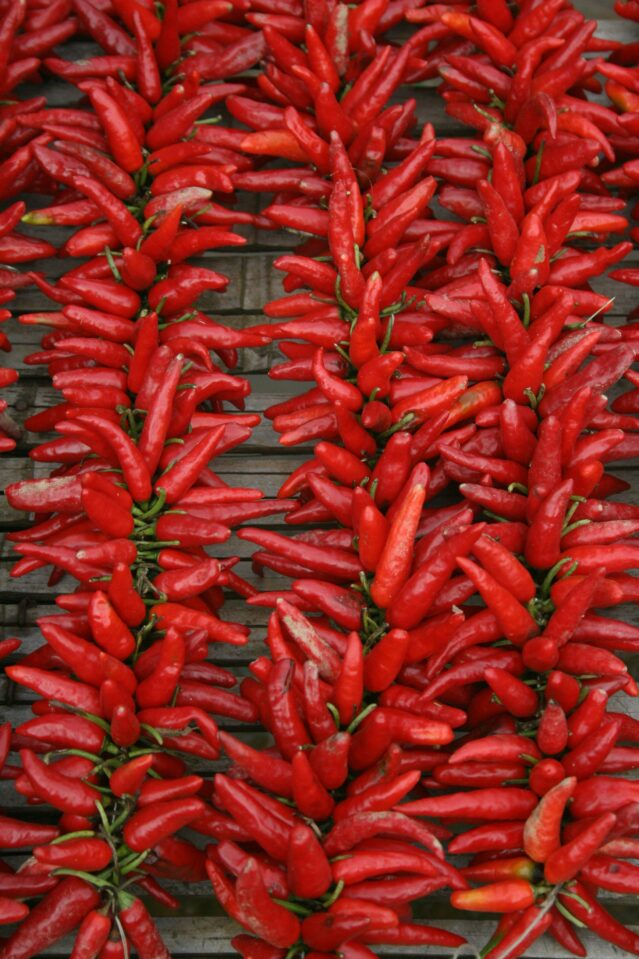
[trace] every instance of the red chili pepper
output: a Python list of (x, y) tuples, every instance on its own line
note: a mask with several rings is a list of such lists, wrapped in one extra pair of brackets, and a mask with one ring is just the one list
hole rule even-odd
[(367, 690), (375, 692), (380, 692), (390, 686), (396, 678), (404, 663), (408, 646), (411, 640), (410, 634), (402, 630), (392, 628), (367, 655), (364, 662), (364, 685)]
[(471, 550), (473, 544), (483, 531), (481, 523), (476, 526), (452, 535), (434, 560), (419, 567), (402, 589), (388, 612), (388, 619), (392, 626), (409, 629), (417, 625), (422, 619), (432, 605), (442, 587), (448, 580), (456, 564), (456, 558)]
[(112, 655), (123, 660), (130, 656), (135, 647), (135, 640), (131, 632), (117, 614), (106, 595), (100, 589), (92, 594), (88, 609), (88, 615), (94, 640)]
[(236, 882), (236, 892), (240, 921), (248, 928), (270, 944), (280, 948), (290, 948), (299, 937), (300, 923), (295, 915), (271, 899), (265, 886), (257, 861), (249, 858)]
[(486, 680), (493, 692), (511, 715), (515, 715), (521, 718), (531, 716), (536, 712), (538, 704), (538, 697), (534, 690), (527, 686), (519, 679), (508, 672), (497, 667), (490, 667), (485, 670), (484, 675)]
[(624, 950), (636, 953), (639, 949), (639, 943), (636, 935), (615, 919), (598, 903), (596, 899), (582, 883), (576, 882), (572, 888), (579, 897), (579, 902), (564, 894), (560, 895), (560, 900), (563, 906), (576, 918), (606, 941), (610, 942)]
[(637, 868), (631, 864), (607, 856), (595, 855), (589, 861), (580, 871), (580, 877), (585, 881), (591, 883), (598, 888), (623, 893), (628, 892), (632, 893), (637, 884)]
[(162, 839), (172, 835), (184, 826), (201, 816), (205, 810), (205, 804), (198, 798), (187, 798), (164, 802), (160, 802), (135, 813), (126, 823), (123, 832), (124, 840), (133, 851), (140, 852), (149, 849)]
[(42, 824), (26, 823), (3, 815), (0, 819), (0, 835), (5, 848), (20, 848), (50, 842), (58, 837), (59, 831), (56, 827), (48, 826)]
[(110, 789), (117, 796), (122, 796), (126, 794), (133, 795), (137, 792), (153, 764), (153, 754), (147, 754), (135, 758), (116, 769), (111, 776), (109, 782)]
[(220, 731), (219, 735), (220, 743), (225, 751), (237, 766), (245, 772), (255, 783), (269, 789), (278, 795), (290, 796), (292, 787), (292, 772), (289, 764), (272, 756), (266, 756), (228, 733)]
[(298, 751), (292, 757), (292, 784), (293, 796), (296, 806), (303, 815), (318, 822), (329, 818), (334, 805), (334, 801), (314, 771), (309, 760), (304, 752)]
[(301, 613), (283, 599), (277, 601), (277, 612), (281, 622), (290, 636), (308, 658), (312, 660), (317, 664), (320, 676), (328, 681), (335, 680), (340, 670), (341, 666), (339, 658), (329, 644), (322, 639), (315, 631), (311, 622)]
[(101, 954), (102, 949), (108, 939), (112, 924), (111, 918), (101, 912), (91, 911), (85, 917), (81, 923), (75, 938), (71, 955), (71, 959), (94, 959)]
[(469, 761), (478, 762), (511, 761), (515, 760), (520, 761), (525, 758), (539, 758), (539, 754), (532, 742), (522, 736), (503, 734), (492, 736), (485, 736), (469, 741), (457, 749), (448, 759), (449, 764), (464, 763)]
[(581, 742), (562, 757), (562, 763), (568, 774), (580, 779), (585, 779), (597, 771), (616, 742), (619, 734), (620, 724), (618, 720), (613, 718), (603, 721), (598, 729), (586, 736)]
[(336, 822), (352, 816), (368, 812), (384, 811), (390, 809), (394, 803), (405, 797), (412, 789), (419, 780), (420, 770), (411, 770), (396, 776), (391, 776), (385, 781), (372, 785), (347, 799), (342, 801), (335, 810), (334, 817)]
[[(107, 92), (96, 85), (92, 84), (88, 92), (89, 97), (107, 137), (108, 143), (117, 164), (125, 171), (129, 173), (137, 171), (142, 164), (143, 160), (138, 141), (126, 115), (122, 108)], [(84, 5), (89, 8), (89, 3)]]
[(316, 664), (308, 660), (303, 666), (303, 676), (304, 717), (313, 738), (316, 742), (322, 742), (333, 734), (335, 729), (335, 723), (328, 709), (321, 690), (319, 680), (319, 673)]
[(412, 547), (426, 493), (425, 486), (416, 483), (408, 493), (390, 525), (386, 541), (377, 565), (371, 589), (371, 596), (379, 607), (385, 608), (391, 605), (407, 580), (412, 562)]
[(310, 754), (310, 762), (313, 769), (324, 786), (330, 790), (337, 789), (344, 784), (348, 776), (349, 769), (348, 762), (351, 738), (348, 732), (332, 732), (322, 740)]
[(569, 732), (565, 712), (559, 704), (551, 700), (545, 705), (540, 720), (536, 738), (537, 744), (542, 752), (546, 755), (557, 755), (563, 752), (568, 742)]
[(275, 815), (275, 811), (263, 803), (263, 795), (217, 773), (215, 780), (215, 789), (226, 809), (232, 804), (232, 812), (245, 831), (270, 855), (281, 862), (286, 862), (291, 823)]
[(162, 940), (156, 925), (141, 900), (133, 897), (127, 893), (120, 891), (118, 895), (118, 901), (120, 908), (119, 917), (123, 927), (141, 959), (151, 959), (155, 957), (159, 959), (169, 959), (170, 954)]
[(63, 812), (71, 812), (89, 816), (95, 812), (95, 804), (99, 797), (99, 793), (81, 780), (68, 777), (42, 762), (32, 751), (24, 748), (21, 752), (23, 768), (36, 795)]
[(451, 819), (466, 818), (498, 821), (505, 818), (512, 818), (526, 819), (536, 804), (534, 795), (526, 790), (514, 787), (476, 790), (472, 793), (455, 793), (445, 797), (435, 797), (412, 801), (397, 809), (402, 812)]
[(545, 863), (551, 854), (560, 848), (560, 838), (562, 817), (567, 804), (574, 793), (577, 783), (575, 777), (568, 777), (544, 795), (525, 824), (523, 840), (526, 853), (535, 861)]
[(523, 823), (518, 821), (505, 822), (476, 827), (454, 838), (449, 845), (449, 851), (460, 854), (480, 852), (490, 852), (521, 849), (523, 831), (524, 827)]
[(272, 731), (280, 750), (286, 759), (291, 759), (297, 750), (309, 742), (309, 738), (298, 711), (291, 685), (293, 664), (290, 660), (281, 660), (272, 667), (268, 682), (268, 695), (273, 725)]
[(615, 813), (608, 813), (599, 817), (584, 829), (582, 833), (570, 842), (554, 851), (545, 862), (544, 875), (547, 880), (554, 883), (561, 883), (573, 878), (604, 842), (607, 836), (616, 823)]
[(338, 711), (341, 722), (345, 725), (351, 723), (358, 713), (362, 703), (364, 686), (364, 655), (361, 641), (359, 635), (355, 632), (351, 632), (348, 637), (340, 672), (334, 686), (331, 698)]
[(32, 689), (40, 695), (51, 699), (55, 699), (74, 708), (96, 714), (100, 714), (99, 699), (94, 689), (89, 686), (50, 672), (50, 671), (28, 666), (15, 665), (6, 667), (7, 673), (13, 681)]
[(22, 735), (63, 748), (71, 748), (75, 746), (93, 753), (100, 754), (104, 739), (104, 731), (92, 721), (81, 716), (77, 716), (51, 713), (36, 717), (20, 725), (16, 730)]
[(606, 719), (606, 709), (608, 702), (608, 696), (604, 690), (598, 689), (592, 689), (570, 716), (567, 726), (570, 746), (574, 749), (601, 727), (602, 722)]
[(69, 876), (64, 878), (36, 905), (4, 944), (7, 955), (20, 956), (34, 955), (54, 944), (63, 936), (73, 931), (99, 903), (99, 895), (95, 888), (88, 883), (74, 876)]
[(323, 573), (349, 581), (357, 579), (360, 568), (354, 554), (350, 551), (334, 548), (323, 549), (307, 544), (290, 540), (278, 534), (255, 528), (244, 527), (236, 533), (240, 539), (247, 539), (286, 558), (305, 566), (318, 573)]
[(300, 823), (291, 831), (287, 864), (287, 877), (292, 892), (298, 897), (310, 899), (318, 898), (326, 892), (332, 881), (332, 875), (329, 863), (321, 844), (313, 831), (306, 824)]
[(483, 912), (516, 912), (529, 907), (534, 903), (535, 895), (534, 889), (530, 882), (524, 879), (509, 879), (487, 885), (476, 889), (456, 891), (451, 894), (451, 903), (455, 908)]
[(39, 846), (34, 847), (33, 854), (37, 861), (53, 868), (67, 868), (91, 872), (98, 872), (105, 868), (112, 861), (112, 851), (109, 845), (104, 840), (97, 838), (87, 838), (85, 839), (69, 839), (59, 845)]

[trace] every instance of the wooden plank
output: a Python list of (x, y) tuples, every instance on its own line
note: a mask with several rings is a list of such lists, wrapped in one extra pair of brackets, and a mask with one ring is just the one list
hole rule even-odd
[[(201, 901), (188, 899), (192, 911), (189, 917), (163, 917), (158, 919), (158, 926), (171, 955), (178, 959), (193, 959), (213, 955), (224, 957), (236, 955), (230, 943), (232, 937), (242, 931), (233, 921), (221, 916), (208, 918), (197, 913)], [(578, 930), (591, 959), (627, 959), (628, 953), (610, 944), (604, 944), (590, 933)], [(463, 930), (469, 941), (481, 945), (488, 940), (495, 927), (495, 921), (471, 919), (463, 922)], [(548, 937), (544, 937), (525, 954), (530, 959), (561, 959), (568, 954)], [(375, 951), (382, 956), (404, 956), (416, 959), (425, 954), (421, 948), (376, 946)], [(66, 937), (42, 955), (42, 959), (64, 959), (69, 956), (73, 940)], [(436, 919), (437, 925), (452, 932), (460, 933), (461, 924), (458, 920)], [(431, 959), (451, 959), (451, 951), (429, 946), (427, 956)], [(460, 955), (472, 956), (477, 954), (467, 948)]]

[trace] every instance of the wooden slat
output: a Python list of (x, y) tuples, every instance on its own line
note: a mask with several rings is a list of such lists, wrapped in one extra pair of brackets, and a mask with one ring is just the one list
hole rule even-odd
[[(197, 900), (192, 903), (193, 913), (190, 917), (168, 918), (158, 918), (158, 926), (172, 956), (176, 959), (196, 959), (212, 955), (224, 957), (236, 955), (230, 944), (231, 938), (243, 930), (226, 917), (203, 917), (196, 912), (200, 904)], [(590, 933), (578, 930), (591, 959), (627, 959), (629, 953), (609, 944), (604, 944)], [(429, 946), (427, 953), (414, 947), (391, 947), (376, 946), (374, 950), (383, 956), (404, 956), (416, 959), (426, 955), (431, 959), (450, 959), (451, 951)], [(470, 942), (482, 944), (487, 941), (494, 929), (495, 921), (470, 919), (463, 924), (465, 934)], [(548, 937), (544, 937), (525, 954), (530, 959), (561, 959), (568, 954)], [(72, 940), (64, 939), (45, 954), (52, 959), (64, 959), (70, 955)], [(461, 933), (459, 920), (437, 920), (437, 925), (452, 932)], [(476, 954), (470, 950), (466, 950), (460, 954), (468, 957)]]

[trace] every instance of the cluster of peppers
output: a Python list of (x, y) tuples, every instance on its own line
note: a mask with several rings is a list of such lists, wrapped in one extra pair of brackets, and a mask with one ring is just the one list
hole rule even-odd
[[(5, 90), (43, 68), (75, 85), (90, 109), (11, 103), (0, 180), (5, 199), (28, 189), (52, 199), (46, 207), (6, 214), (12, 249), (17, 221), (75, 227), (60, 254), (88, 259), (53, 284), (37, 271), (26, 275), (59, 309), (20, 317), (49, 331), (28, 363), (45, 366), (62, 402), (27, 421), (27, 429), (59, 434), (32, 450), (33, 460), (56, 465), (51, 476), (9, 487), (9, 503), (37, 515), (37, 525), (10, 536), (20, 557), (13, 576), (52, 565), (51, 584), (70, 573), (80, 586), (57, 600), (64, 613), (39, 619), (44, 644), (6, 669), (12, 680), (38, 694), (33, 717), (5, 739), (22, 760), (2, 772), (30, 802), (47, 802), (62, 814), (55, 828), (4, 821), (5, 846), (34, 850), (18, 874), (0, 873), (6, 921), (26, 916), (21, 900), (45, 894), (0, 949), (1, 959), (27, 959), (79, 926), (72, 958), (169, 955), (134, 888), (177, 907), (157, 878), (210, 879), (219, 903), (250, 932), (233, 940), (246, 959), (341, 955), (369, 959), (374, 944), (460, 946), (462, 937), (413, 920), (411, 902), (448, 887), (454, 908), (503, 914), (484, 956), (515, 959), (546, 931), (576, 955), (586, 955), (575, 928), (586, 926), (628, 952), (639, 953), (639, 939), (597, 902), (597, 889), (637, 894), (638, 785), (623, 774), (636, 768), (639, 723), (608, 708), (609, 696), (638, 693), (619, 652), (639, 648), (638, 628), (595, 612), (635, 601), (639, 508), (608, 499), (627, 487), (605, 468), (638, 452), (635, 324), (615, 328), (602, 321), (612, 304), (589, 286), (632, 249), (630, 241), (604, 245), (629, 226), (622, 212), (637, 183), (633, 48), (594, 38), (595, 27), (562, 0), (522, 2), (516, 12), (502, 0), (419, 7), (405, 0), (367, 0), (355, 7), (315, 0), (166, 2), (161, 16), (146, 0), (58, 0), (50, 5), (12, 4), (0, 37), (15, 59), (5, 67)], [(225, 484), (208, 463), (247, 438), (258, 417), (224, 411), (224, 400), (241, 410), (248, 384), (213, 364), (211, 352), (233, 369), (239, 348), (272, 342), (285, 354), (271, 376), (313, 386), (267, 411), (284, 446), (313, 445), (312, 456), (286, 480), (275, 503)], [(196, 308), (201, 292), (225, 290), (226, 277), (186, 259), (243, 241), (230, 228), (241, 223), (311, 235), (294, 253), (278, 258), (287, 295), (264, 307), (271, 322), (240, 332), (213, 321)], [(234, 694), (232, 674), (207, 661), (209, 643), (245, 644), (248, 630), (218, 617), (226, 589), (271, 608), (266, 647)], [(291, 579), (291, 589), (260, 593), (204, 548), (227, 540), (234, 525), (276, 513), (306, 529), (293, 537), (246, 525), (237, 535), (259, 546), (252, 563)], [(417, 135), (414, 99), (388, 105), (399, 86), (438, 77), (447, 112), (475, 132), (467, 138), (438, 138), (429, 124)], [(263, 724), (274, 744), (261, 752), (217, 728), (213, 715)], [(97, 41), (105, 55), (74, 61), (46, 55), (78, 30)], [(223, 750), (234, 765), (211, 782), (187, 771), (184, 755), (214, 761)], [(232, 208), (234, 190), (275, 194), (260, 216)], [(220, 101), (244, 130), (207, 124), (204, 114)], [(452, 835), (438, 820), (463, 826), (447, 853), (473, 856), (468, 866), (448, 863), (441, 844)], [(404, 19), (419, 25), (401, 47), (378, 39)], [(203, 852), (176, 832), (186, 826), (216, 841)], [(23, 238), (29, 259), (54, 252), (45, 241)], [(606, 391), (624, 377), (632, 388), (609, 406)], [(602, 84), (617, 111), (585, 99)], [(230, 82), (264, 59), (263, 73)], [(635, 284), (637, 271), (620, 269), (612, 275)], [(434, 199), (455, 218), (443, 220), (430, 205)], [(600, 244), (596, 249), (570, 246), (573, 237)]]
[[(222, 845), (209, 869), (219, 899), (263, 944), (240, 937), (235, 944), (244, 955), (340, 954), (370, 956), (369, 943), (453, 945), (447, 934), (411, 921), (409, 902), (448, 885), (455, 908), (504, 914), (483, 955), (515, 959), (546, 931), (576, 955), (586, 955), (576, 929), (585, 926), (630, 954), (639, 951), (639, 937), (613, 918), (596, 898), (597, 890), (637, 894), (637, 783), (624, 775), (637, 767), (638, 723), (607, 705), (613, 693), (638, 694), (619, 651), (637, 651), (637, 628), (594, 611), (636, 601), (637, 507), (607, 501), (626, 488), (605, 466), (637, 456), (635, 388), (609, 405), (606, 392), (623, 377), (634, 387), (635, 327), (612, 328), (601, 320), (613, 304), (589, 286), (632, 249), (632, 243), (603, 244), (629, 227), (623, 213), (633, 180), (634, 141), (614, 110), (584, 100), (604, 76), (612, 102), (622, 110), (617, 86), (635, 82), (625, 49), (593, 38), (595, 24), (560, 3), (525, 5), (516, 20), (506, 3), (425, 7), (407, 12), (407, 19), (425, 25), (401, 49), (384, 48), (358, 77), (351, 74), (358, 43), (330, 65), (330, 19), (315, 13), (300, 50), (291, 31), (264, 30), (272, 61), (258, 80), (260, 96), (228, 98), (230, 113), (253, 130), (242, 145), (251, 154), (284, 158), (286, 166), (237, 175), (242, 188), (276, 194), (263, 215), (312, 239), (278, 261), (288, 295), (264, 306), (272, 322), (254, 329), (276, 340), (287, 360), (270, 371), (274, 379), (311, 383), (311, 389), (266, 411), (285, 446), (313, 444), (313, 455), (284, 484), (279, 495), (299, 498), (286, 523), (319, 527), (291, 537), (246, 526), (237, 535), (258, 545), (253, 563), (291, 578), (290, 591), (256, 595), (248, 603), (275, 607), (266, 641), (271, 656), (255, 661), (241, 691), (255, 703), (276, 747), (266, 760), (235, 743), (226, 750), (253, 785), (230, 788), (227, 776), (216, 776), (216, 796), (262, 849), (251, 860)], [(469, 139), (435, 140), (431, 128), (412, 138), (413, 104), (386, 105), (399, 82), (440, 74), (447, 112), (476, 131)], [(447, 851), (472, 857), (470, 864), (447, 873), (432, 857), (441, 832), (422, 838), (395, 815), (464, 825)], [(315, 829), (310, 887), (299, 882), (297, 821), (258, 793), (285, 796)], [(428, 205), (435, 196), (457, 219), (436, 220)], [(585, 250), (569, 243), (582, 236), (600, 246)], [(583, 54), (614, 49), (610, 63)], [(446, 489), (453, 503), (427, 505)], [(633, 283), (634, 271), (616, 270), (613, 277)], [(420, 784), (427, 796), (401, 802)]]
[[(15, 88), (37, 76), (42, 56), (50, 52), (56, 44), (69, 38), (75, 31), (75, 20), (68, 16), (56, 23), (52, 31), (46, 30), (49, 13), (41, 8), (28, 9), (24, 3), (3, 3), (1, 9), (2, 24), (0, 28), (0, 90), (3, 100), (0, 110), (0, 194), (3, 201), (19, 193), (27, 184), (25, 178), (19, 177), (21, 148), (33, 135), (26, 118), (24, 124), (19, 124), (18, 118), (39, 110), (47, 104), (43, 96), (21, 101), (16, 95)], [(0, 218), (0, 323), (7, 321), (12, 314), (6, 307), (15, 296), (16, 290), (32, 284), (28, 273), (19, 271), (17, 265), (52, 255), (56, 251), (47, 241), (27, 236), (16, 229), (26, 211), (25, 202), (18, 201), (6, 206)], [(12, 451), (21, 435), (20, 427), (7, 412), (8, 402), (0, 397), (0, 452)], [(0, 368), (0, 390), (17, 381), (17, 372), (9, 366)], [(10, 353), (11, 343), (6, 333), (0, 329), (0, 350)]]
[[(211, 804), (211, 787), (186, 764), (210, 764), (221, 754), (216, 716), (241, 724), (257, 719), (255, 706), (235, 692), (236, 677), (208, 660), (212, 644), (245, 645), (249, 629), (219, 617), (225, 591), (254, 592), (233, 570), (238, 558), (213, 559), (205, 548), (226, 542), (235, 524), (282, 512), (296, 504), (263, 499), (261, 490), (230, 487), (212, 468), (217, 457), (247, 441), (260, 416), (242, 412), (249, 383), (233, 373), (241, 347), (263, 345), (265, 338), (229, 328), (197, 309), (203, 291), (224, 291), (229, 279), (206, 266), (188, 262), (212, 249), (245, 243), (230, 227), (255, 217), (212, 202), (213, 192), (231, 193), (229, 174), (244, 158), (211, 142), (201, 116), (226, 94), (243, 91), (243, 84), (203, 83), (195, 71), (184, 78), (170, 66), (179, 59), (181, 41), (230, 11), (229, 4), (206, 0), (166, 9), (162, 22), (148, 6), (120, 3), (122, 24), (86, 0), (51, 4), (13, 4), (4, 17), (2, 42), (14, 52), (34, 41), (27, 26), (35, 17), (43, 68), (72, 82), (87, 103), (73, 108), (47, 108), (45, 97), (16, 103), (0, 174), (5, 198), (26, 191), (41, 198), (28, 213), (20, 200), (3, 213), (7, 248), (23, 261), (57, 253), (50, 243), (9, 232), (20, 219), (32, 226), (73, 228), (59, 254), (74, 260), (54, 284), (42, 272), (7, 273), (7, 284), (34, 283), (53, 304), (53, 309), (20, 315), (21, 323), (43, 327), (42, 348), (25, 362), (45, 369), (61, 401), (25, 421), (29, 432), (55, 434), (29, 451), (45, 472), (39, 478), (11, 484), (5, 492), (12, 508), (35, 514), (35, 525), (8, 535), (19, 558), (10, 572), (15, 578), (49, 566), (51, 587), (69, 574), (79, 585), (56, 599), (61, 613), (38, 619), (43, 643), (6, 668), (10, 680), (37, 697), (31, 707), (35, 717), (3, 733), (4, 753), (19, 752), (20, 765), (5, 764), (2, 774), (30, 804), (49, 804), (60, 816), (54, 827), (3, 819), (1, 846), (32, 852), (18, 871), (2, 870), (1, 922), (23, 921), (1, 947), (3, 957), (34, 956), (74, 929), (73, 959), (128, 957), (132, 949), (147, 959), (170, 956), (139, 894), (175, 910), (179, 903), (160, 880), (206, 881), (203, 851), (177, 834), (187, 823), (199, 835), (224, 839), (230, 826)], [(77, 62), (46, 56), (76, 29), (99, 43), (106, 54)], [(256, 54), (246, 51), (237, 69), (251, 65)], [(1, 653), (15, 653), (18, 641), (6, 640)], [(43, 896), (30, 912), (25, 902)]]

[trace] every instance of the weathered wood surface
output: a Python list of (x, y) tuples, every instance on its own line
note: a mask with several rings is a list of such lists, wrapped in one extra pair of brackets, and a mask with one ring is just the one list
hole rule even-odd
[[(239, 228), (248, 241), (244, 247), (214, 252), (202, 258), (231, 279), (227, 293), (203, 296), (201, 308), (239, 329), (264, 320), (261, 305), (282, 293), (277, 272), (272, 266), (274, 258), (294, 245), (294, 238), (280, 230), (267, 233), (249, 228)], [(10, 578), (10, 544), (2, 541), (2, 531), (18, 528), (23, 519), (7, 505), (4, 495), (0, 494), (0, 635), (19, 636), (26, 652), (39, 644), (36, 617), (54, 611), (53, 596), (70, 588), (67, 578), (53, 591), (47, 584), (46, 570), (15, 581)], [(182, 917), (159, 916), (158, 922), (169, 949), (176, 959), (232, 955), (230, 940), (238, 930), (234, 923), (222, 915), (204, 883), (186, 888), (175, 883), (171, 888), (182, 899)], [(273, 496), (284, 477), (306, 457), (304, 449), (282, 450), (267, 420), (255, 429), (251, 440), (216, 463), (216, 467), (229, 483), (260, 485), (266, 496)], [(4, 392), (17, 422), (59, 400), (38, 367), (24, 365), (24, 357), (37, 349), (42, 330), (10, 321), (6, 328), (14, 345), (9, 360), (21, 373), (17, 386)], [(265, 374), (280, 355), (275, 347), (241, 350), (239, 374), (247, 376), (253, 388), (246, 409), (260, 412), (301, 386), (270, 381)], [(225, 617), (252, 626), (251, 638), (244, 648), (220, 646), (214, 650), (216, 663), (233, 668), (241, 678), (249, 661), (259, 654), (269, 609), (249, 606), (232, 597), (224, 607)], [(421, 904), (418, 913), (444, 927), (466, 935), (470, 942), (480, 945), (490, 936), (492, 921), (454, 918), (442, 893)], [(1, 488), (18, 479), (46, 474), (48, 465), (35, 463), (26, 454), (41, 438), (25, 433), (16, 451), (0, 461)], [(576, 5), (587, 14), (600, 19), (599, 35), (627, 41), (638, 36), (636, 26), (612, 18), (612, 0), (581, 0)], [(433, 122), (439, 135), (459, 135), (462, 131), (443, 111), (442, 102), (429, 84), (415, 90), (420, 116)], [(0, 721), (22, 722), (30, 716), (30, 695), (2, 678), (0, 682)], [(636, 305), (635, 289), (604, 279), (595, 284), (598, 291), (616, 298), (610, 315), (620, 322)], [(216, 555), (241, 555), (238, 572), (251, 579), (251, 544), (234, 539), (216, 549)], [(32, 287), (21, 292), (11, 305), (16, 313), (56, 308)], [(68, 84), (47, 80), (46, 92), (51, 105), (71, 105), (79, 96)], [(628, 954), (587, 934), (582, 935), (591, 957), (611, 959)], [(0, 782), (0, 807), (9, 813), (26, 810), (9, 782)], [(538, 959), (551, 959), (565, 955), (562, 949), (546, 938), (527, 954)], [(266, 738), (250, 726), (222, 719), (219, 724), (258, 744)], [(29, 265), (32, 269), (44, 268), (49, 276), (57, 276), (68, 267), (64, 260), (53, 260)], [(25, 230), (62, 245), (70, 230)], [(50, 959), (62, 959), (71, 953), (70, 940), (63, 940), (45, 954)], [(624, 464), (618, 471), (633, 483), (632, 498), (639, 484), (635, 464)], [(637, 922), (635, 903), (618, 901), (619, 916)], [(276, 588), (283, 580), (269, 572), (255, 583), (263, 589)], [(417, 956), (417, 949), (379, 947), (381, 955)], [(248, 197), (241, 202), (249, 209), (261, 209), (269, 202), (269, 197)], [(83, 56), (87, 44), (69, 43), (69, 56)], [(28, 806), (28, 815), (37, 820), (46, 815), (46, 810)], [(256, 522), (282, 529), (281, 516)], [(202, 764), (202, 771), (211, 775), (221, 764)], [(435, 959), (451, 953), (433, 948), (427, 953)], [(627, 700), (619, 705), (637, 714), (637, 705)], [(639, 252), (625, 262), (639, 264)], [(639, 613), (632, 611), (627, 616), (639, 622)], [(630, 664), (639, 676), (639, 661)]]
[[(195, 914), (178, 922), (170, 918), (158, 918), (159, 928), (170, 952), (177, 959), (198, 959), (215, 956), (224, 957), (237, 955), (230, 945), (231, 938), (237, 934), (237, 927), (225, 917), (204, 917)], [(451, 951), (435, 947), (421, 948), (376, 946), (375, 951), (384, 957), (400, 956), (412, 959), (423, 957), (430, 959), (449, 959)], [(591, 959), (627, 959), (627, 952), (609, 944), (603, 944), (590, 934), (584, 936), (580, 935)], [(470, 942), (480, 944), (488, 941), (495, 923), (472, 919), (463, 924), (464, 933)], [(561, 959), (568, 954), (550, 939), (545, 938), (526, 955), (538, 959)], [(64, 959), (70, 955), (71, 939), (65, 939), (45, 955), (53, 959)], [(438, 926), (460, 934), (461, 923), (452, 920), (438, 920)], [(472, 949), (465, 949), (458, 954), (468, 958), (477, 955)]]

